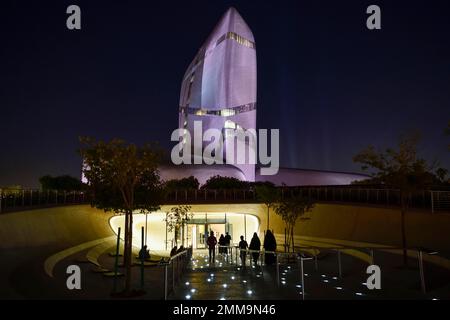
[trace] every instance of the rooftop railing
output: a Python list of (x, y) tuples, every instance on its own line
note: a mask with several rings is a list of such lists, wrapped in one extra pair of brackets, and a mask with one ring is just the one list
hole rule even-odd
[[(306, 187), (277, 187), (282, 199), (300, 195), (308, 198), (315, 202), (324, 203), (346, 203), (394, 207), (400, 207), (400, 190), (357, 186), (328, 186)], [(30, 189), (22, 189), (0, 188), (0, 213), (44, 207), (90, 203), (90, 194), (83, 191), (65, 191)], [(202, 204), (225, 203), (262, 203), (254, 189), (223, 189), (219, 190), (203, 189), (186, 189), (167, 192), (164, 204)], [(433, 213), (444, 212), (450, 212), (450, 191), (424, 190), (412, 194), (409, 198), (409, 206), (412, 208), (429, 210)]]

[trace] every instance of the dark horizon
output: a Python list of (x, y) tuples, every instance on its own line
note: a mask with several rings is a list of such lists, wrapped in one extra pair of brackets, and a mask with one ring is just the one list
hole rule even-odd
[[(182, 77), (187, 67), (223, 13), (232, 5), (238, 10), (253, 32), (256, 42), (258, 74), (257, 124), (259, 128), (280, 128), (280, 166), (285, 167), (344, 172), (363, 172), (351, 159), (356, 153), (370, 144), (380, 148), (395, 147), (401, 134), (418, 129), (422, 134), (419, 155), (431, 162), (439, 159), (441, 166), (450, 169), (448, 137), (443, 134), (450, 118), (450, 92), (449, 88), (450, 44), (447, 39), (450, 32), (449, 3), (445, 1), (415, 1), (377, 2), (382, 12), (382, 30), (370, 31), (365, 26), (367, 6), (374, 3), (367, 1), (338, 2), (326, 1), (282, 1), (275, 4), (246, 1), (194, 1), (174, 3), (134, 1), (126, 4), (108, 1), (87, 2), (51, 1), (27, 2), (7, 0), (0, 3), (2, 37), (0, 89), (2, 151), (0, 159), (0, 186), (18, 184), (27, 187), (38, 187), (38, 178), (47, 174), (81, 176), (81, 160), (76, 151), (79, 146), (78, 137), (86, 135), (102, 139), (120, 138), (139, 144), (149, 141), (158, 141), (167, 151), (171, 148), (170, 134), (178, 125), (178, 102)], [(65, 27), (66, 7), (71, 4), (80, 5), (82, 13), (82, 31), (70, 31)]]

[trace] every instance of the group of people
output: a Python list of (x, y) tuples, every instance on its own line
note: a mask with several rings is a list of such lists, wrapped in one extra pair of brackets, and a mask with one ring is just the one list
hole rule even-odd
[(226, 254), (228, 254), (228, 248), (226, 247), (229, 247), (231, 242), (231, 237), (227, 231), (225, 237), (222, 233), (221, 235), (218, 242), (219, 246), (219, 253)]
[[(215, 248), (218, 243), (219, 245), (219, 253), (227, 254), (229, 249), (225, 247), (230, 245), (231, 241), (231, 237), (227, 231), (226, 236), (221, 235), (218, 242), (212, 230), (209, 236), (207, 239), (207, 243), (209, 251), (209, 262), (214, 264), (215, 260)], [(240, 258), (242, 264), (245, 268), (246, 262), (247, 249), (255, 251), (260, 251), (261, 246), (261, 242), (256, 232), (255, 231), (249, 245), (242, 235), (240, 237), (240, 241), (238, 246), (240, 250)], [(259, 258), (260, 252), (251, 252), (253, 263), (256, 265)], [(277, 249), (275, 247), (273, 250)]]

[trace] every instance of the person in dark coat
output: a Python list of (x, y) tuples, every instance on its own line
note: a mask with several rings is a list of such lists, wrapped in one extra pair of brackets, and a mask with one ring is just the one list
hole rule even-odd
[(177, 246), (176, 246), (172, 248), (170, 254), (170, 256), (175, 256), (173, 255), (177, 254), (177, 248), (178, 250)]
[(246, 251), (248, 248), (248, 243), (244, 240), (244, 236), (241, 235), (240, 237), (241, 241), (239, 242), (240, 256), (242, 265), (245, 269), (246, 263), (246, 256), (247, 252)]
[(223, 254), (224, 252), (225, 254), (225, 248), (221, 246), (225, 246), (225, 238), (223, 234), (221, 234), (221, 235), (218, 242), (219, 246), (219, 253)]
[[(251, 240), (249, 248), (251, 250), (255, 250), (260, 251), (261, 243), (259, 238), (256, 232), (255, 232)], [(252, 255), (255, 266), (257, 265), (257, 261), (259, 257), (260, 253), (258, 252), (253, 252)]]
[[(267, 230), (264, 240), (264, 247), (265, 251), (276, 251), (277, 247), (276, 239), (275, 238), (273, 233), (269, 230)], [(265, 259), (265, 263), (266, 265), (270, 265), (274, 264), (276, 260), (276, 256), (274, 254), (270, 253), (266, 253), (264, 259)]]
[(217, 243), (217, 240), (215, 236), (214, 235), (214, 231), (212, 231), (211, 230), (210, 235), (207, 240), (207, 243), (209, 251), (209, 262), (215, 263), (215, 247)]
[[(225, 239), (225, 245), (229, 247), (231, 243), (231, 235), (230, 237), (229, 232), (226, 232)], [(225, 248), (225, 253), (228, 254), (228, 248)]]

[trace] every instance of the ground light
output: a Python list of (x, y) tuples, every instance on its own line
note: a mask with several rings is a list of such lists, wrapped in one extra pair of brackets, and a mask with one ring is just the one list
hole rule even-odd
[(226, 283), (222, 285), (224, 286), (222, 287), (227, 288), (227, 284)]
[(188, 301), (191, 297), (190, 295), (186, 295), (185, 297)]
[(185, 284), (186, 286), (190, 286), (188, 285), (191, 283), (187, 282)]
[(252, 295), (253, 291), (252, 290), (248, 290), (247, 293), (248, 295)]

